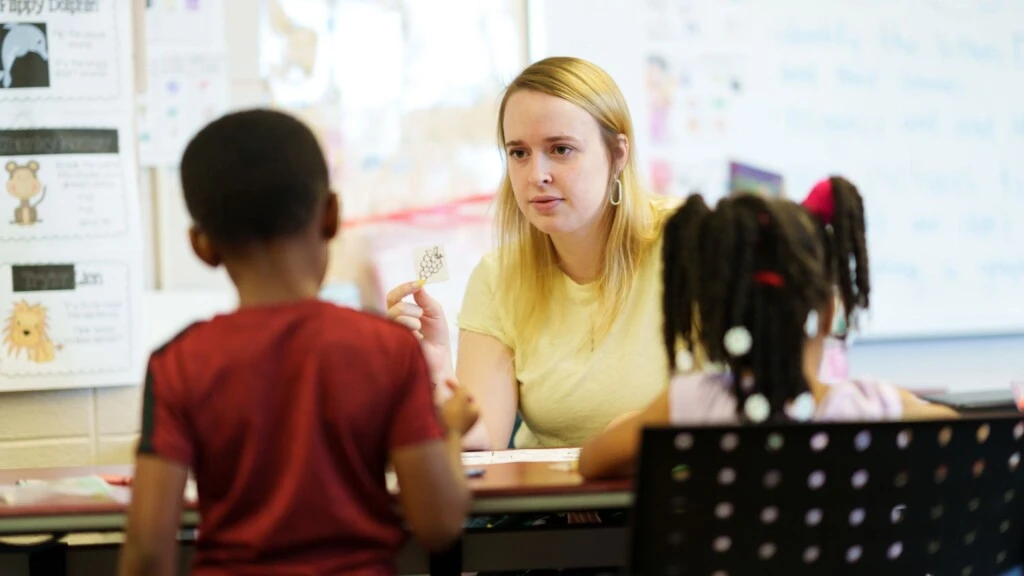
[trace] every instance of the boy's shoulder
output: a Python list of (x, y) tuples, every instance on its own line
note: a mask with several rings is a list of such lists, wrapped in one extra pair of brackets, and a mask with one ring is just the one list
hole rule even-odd
[(262, 310), (239, 310), (192, 323), (154, 350), (153, 357), (165, 355), (168, 351), (206, 349), (213, 346), (220, 347), (231, 340), (241, 338), (257, 342), (261, 337), (272, 336), (264, 330), (257, 331), (252, 329), (262, 324), (266, 326), (295, 327), (290, 323), (306, 321), (315, 326), (316, 333), (328, 346), (341, 340), (357, 343), (363, 343), (367, 346), (386, 344), (393, 346), (418, 346), (417, 341), (411, 331), (379, 314), (357, 310), (324, 301), (319, 301), (305, 305)]
[(343, 328), (357, 326), (369, 330), (378, 331), (389, 336), (415, 341), (415, 337), (409, 329), (387, 318), (383, 312), (359, 310), (329, 302), (322, 302), (327, 318), (337, 319), (333, 325)]
[(373, 335), (382, 338), (399, 345), (413, 345), (418, 347), (418, 341), (409, 329), (389, 319), (381, 313), (363, 311), (341, 306), (331, 303), (323, 303), (328, 310), (327, 315), (328, 324), (333, 332), (342, 336), (356, 336), (360, 337)]

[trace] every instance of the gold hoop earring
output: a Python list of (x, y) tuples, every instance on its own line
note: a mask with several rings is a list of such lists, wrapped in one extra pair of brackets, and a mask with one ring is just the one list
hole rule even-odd
[(617, 177), (615, 180), (616, 185), (616, 189), (610, 197), (610, 202), (613, 206), (617, 206), (621, 203), (622, 199), (622, 183)]

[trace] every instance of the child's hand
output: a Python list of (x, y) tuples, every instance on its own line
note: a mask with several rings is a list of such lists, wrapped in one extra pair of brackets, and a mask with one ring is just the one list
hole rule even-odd
[(479, 416), (479, 410), (471, 395), (450, 379), (445, 381), (451, 395), (444, 403), (442, 407), (443, 418), (448, 430), (456, 432), (461, 436), (470, 430), (476, 422)]

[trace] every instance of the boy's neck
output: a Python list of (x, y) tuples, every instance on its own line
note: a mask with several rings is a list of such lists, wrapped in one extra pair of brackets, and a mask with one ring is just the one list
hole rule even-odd
[(311, 253), (309, 247), (296, 242), (277, 242), (247, 251), (225, 262), (225, 266), (236, 288), (240, 307), (249, 307), (317, 299), (322, 285), (323, 267), (319, 255)]

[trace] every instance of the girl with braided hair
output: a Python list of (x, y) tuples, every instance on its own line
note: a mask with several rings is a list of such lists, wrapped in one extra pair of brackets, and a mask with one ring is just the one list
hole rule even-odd
[(786, 200), (774, 200), (751, 194), (739, 194), (721, 200), (712, 211), (699, 196), (691, 196), (667, 222), (664, 230), (663, 279), (664, 340), (671, 377), (669, 388), (641, 413), (616, 423), (582, 447), (579, 464), (583, 476), (597, 477), (629, 473), (635, 460), (640, 430), (645, 426), (776, 422), (790, 420), (870, 420), (951, 417), (956, 414), (947, 407), (930, 404), (896, 387), (876, 381), (844, 381), (829, 385), (819, 378), (825, 340), (830, 336), (837, 309), (834, 291), (838, 285), (845, 311), (867, 304), (867, 273), (842, 269), (836, 220), (829, 235), (811, 208)]
[(859, 315), (869, 309), (870, 281), (866, 243), (864, 207), (863, 200), (856, 186), (844, 177), (832, 176), (817, 183), (802, 204), (814, 219), (825, 249), (826, 274), (835, 287), (837, 295), (837, 310), (832, 328), (832, 337), (826, 341), (821, 377), (825, 382), (840, 382), (849, 378), (846, 350), (851, 341), (850, 332), (859, 328)]

